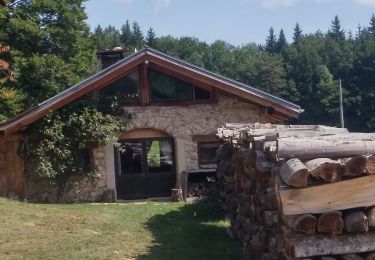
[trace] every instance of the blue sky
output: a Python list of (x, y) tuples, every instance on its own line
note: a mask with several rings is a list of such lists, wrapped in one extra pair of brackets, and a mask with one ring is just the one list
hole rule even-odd
[(167, 35), (178, 36), (193, 36), (210, 43), (218, 39), (224, 40), (234, 45), (238, 45), (251, 42), (263, 43), (268, 33), (269, 28), (273, 26), (276, 32), (283, 28), (288, 40), (291, 40), (294, 25), (297, 21), (305, 33), (314, 32), (319, 29), (324, 32), (329, 28), (331, 21), (336, 13), (340, 18), (343, 28), (355, 32), (359, 24), (367, 26), (371, 16), (375, 11), (375, 0), (231, 0), (104, 0), (88, 0), (86, 4), (86, 11), (88, 15), (88, 22), (92, 28), (99, 24), (103, 26), (113, 25), (119, 28), (126, 20), (138, 22), (145, 34), (151, 25), (158, 36)]

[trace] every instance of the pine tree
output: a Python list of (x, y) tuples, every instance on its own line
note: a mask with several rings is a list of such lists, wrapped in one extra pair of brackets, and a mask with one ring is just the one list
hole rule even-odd
[(132, 25), (132, 38), (131, 45), (134, 47), (138, 48), (143, 47), (144, 43), (144, 39), (143, 34), (138, 23), (137, 22), (133, 22)]
[(293, 43), (294, 45), (298, 44), (298, 43), (303, 36), (302, 32), (303, 32), (298, 23), (297, 22), (294, 28), (293, 39)]
[(375, 16), (373, 13), (372, 16), (371, 16), (369, 25), (368, 29), (370, 33), (375, 34)]
[(126, 20), (126, 22), (121, 28), (121, 34), (120, 38), (122, 43), (124, 46), (129, 48), (131, 45), (132, 44), (133, 32), (132, 32), (130, 24), (128, 20)]
[(156, 35), (152, 27), (150, 27), (147, 33), (146, 40), (146, 44), (150, 47), (155, 47)]
[(269, 30), (269, 34), (267, 38), (266, 37), (265, 51), (269, 53), (274, 53), (276, 50), (276, 35), (275, 35), (273, 27), (272, 26)]
[(344, 41), (345, 39), (345, 32), (341, 27), (341, 23), (338, 16), (336, 15), (332, 21), (330, 31), (329, 29), (328, 36), (336, 41)]
[(286, 42), (287, 44), (285, 35), (282, 28), (279, 33), (278, 39), (276, 43), (276, 52), (281, 52), (281, 51), (286, 44)]

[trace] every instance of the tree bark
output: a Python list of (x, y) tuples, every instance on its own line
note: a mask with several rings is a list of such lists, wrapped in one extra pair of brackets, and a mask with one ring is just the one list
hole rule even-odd
[(304, 160), (326, 157), (329, 158), (337, 158), (348, 157), (367, 154), (375, 154), (375, 139), (353, 140), (342, 135), (327, 136), (326, 139), (312, 138), (280, 138), (277, 145), (278, 149), (277, 154), (278, 158), (298, 158)]

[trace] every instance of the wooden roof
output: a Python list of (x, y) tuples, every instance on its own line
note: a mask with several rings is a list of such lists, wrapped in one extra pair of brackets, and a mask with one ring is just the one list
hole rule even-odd
[(30, 109), (18, 115), (12, 119), (0, 125), (0, 134), (9, 134), (14, 133), (23, 129), (27, 126), (51, 112), (60, 108), (65, 105), (94, 90), (102, 88), (132, 71), (134, 68), (143, 63), (151, 63), (167, 69), (182, 76), (191, 78), (195, 81), (206, 85), (210, 85), (221, 91), (241, 98), (266, 108), (272, 107), (274, 111), (271, 115), (271, 121), (278, 122), (283, 121), (291, 117), (296, 119), (303, 110), (297, 105), (275, 96), (244, 84), (211, 72), (149, 48), (145, 48), (101, 71), (73, 86)]

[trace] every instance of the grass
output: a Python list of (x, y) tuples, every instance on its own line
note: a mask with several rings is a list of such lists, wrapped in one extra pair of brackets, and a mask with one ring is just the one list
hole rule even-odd
[(228, 224), (225, 220), (217, 204), (211, 203), (192, 204), (159, 202), (116, 204), (80, 204), (64, 205), (30, 204), (22, 203), (0, 199), (0, 259), (162, 259), (239, 259), (240, 250), (238, 244), (229, 238), (225, 231)]

